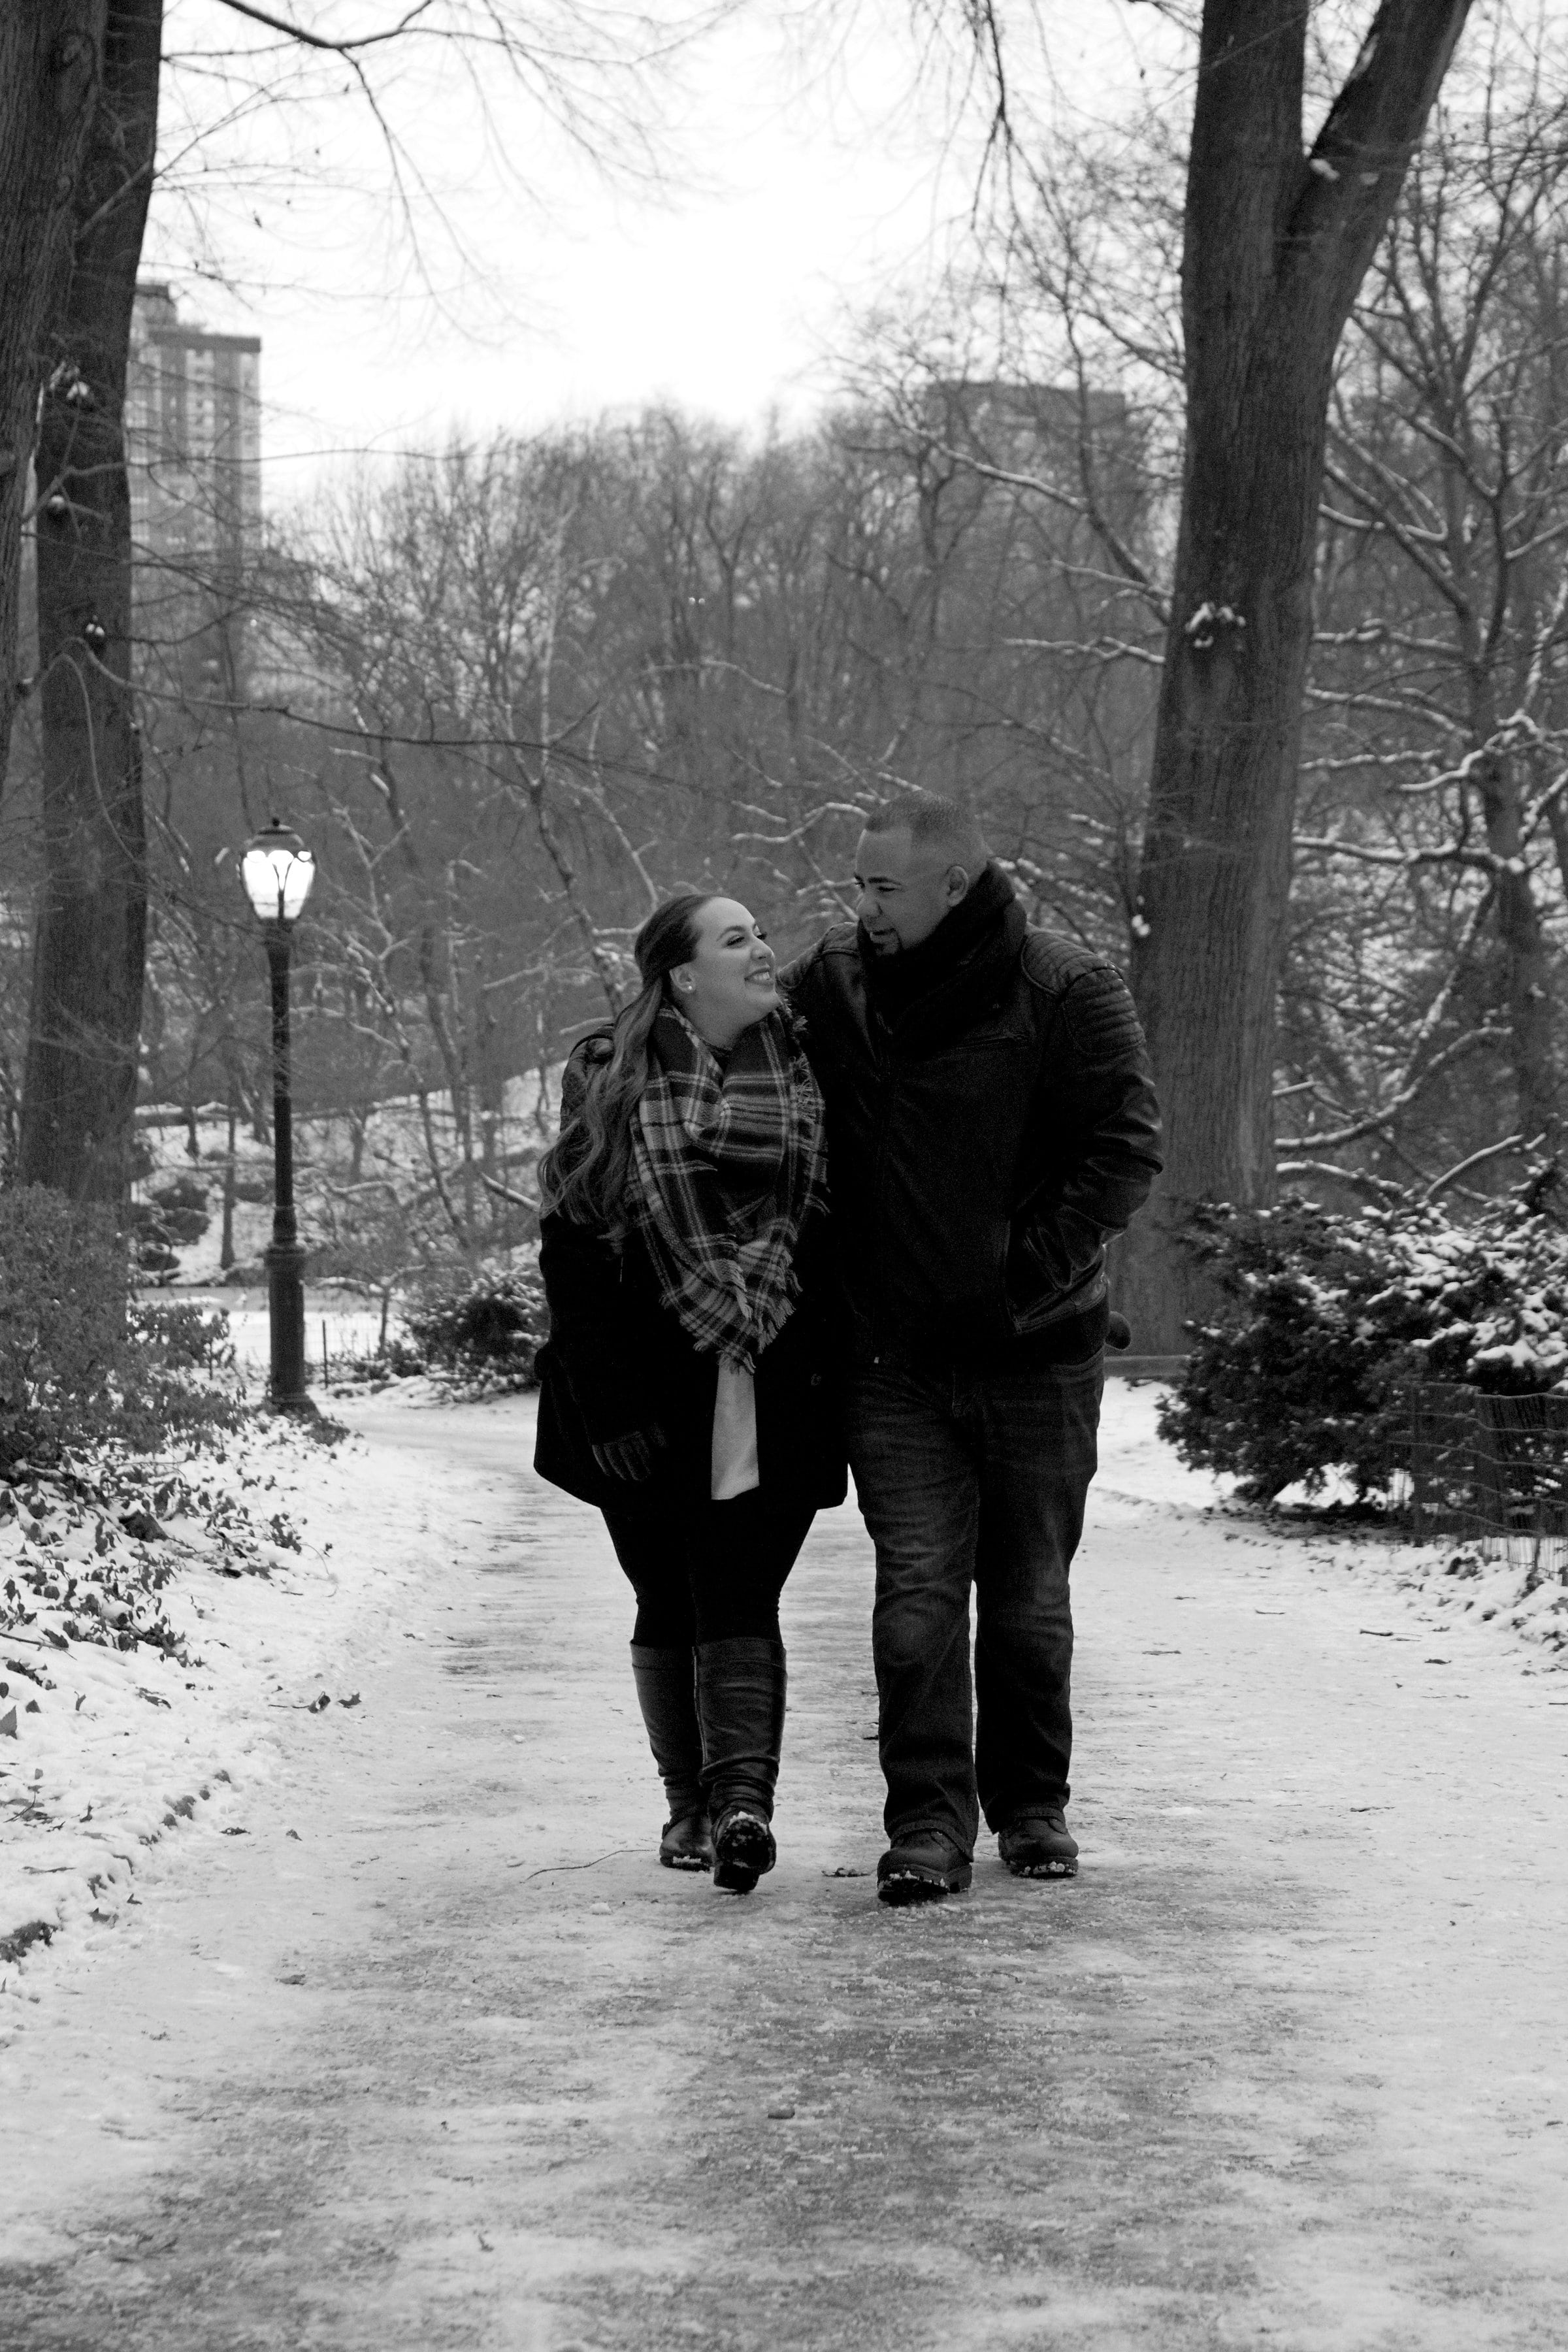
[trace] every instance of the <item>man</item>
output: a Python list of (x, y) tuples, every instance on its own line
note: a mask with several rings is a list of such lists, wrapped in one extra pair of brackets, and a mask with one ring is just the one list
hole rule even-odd
[[(1128, 1225), (1159, 1171), (1158, 1118), (1143, 1043), (1128, 991), (1109, 961), (1068, 940), (1033, 929), (974, 823), (953, 803), (920, 797), (872, 818), (857, 852), (858, 927), (835, 929), (782, 975), (827, 1104), (829, 1178), (849, 1319), (846, 1400), (850, 1461), (878, 1563), (873, 1633), (889, 1848), (878, 1866), (879, 1895), (891, 1904), (936, 1899), (968, 1886), (982, 1810), (1015, 1875), (1072, 1877), (1079, 1850), (1068, 1829), (1072, 1639), (1068, 1575), (1093, 1471), (1108, 1317), (1104, 1241)], [(971, 1585), (977, 1595), (973, 1730), (969, 1633)]]

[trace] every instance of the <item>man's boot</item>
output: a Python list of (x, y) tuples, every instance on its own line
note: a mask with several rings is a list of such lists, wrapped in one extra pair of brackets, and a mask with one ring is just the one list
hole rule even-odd
[(971, 1859), (957, 1839), (938, 1829), (918, 1830), (896, 1840), (879, 1860), (877, 1870), (878, 1899), (889, 1906), (902, 1906), (935, 1900), (969, 1889), (973, 1875)]
[(776, 1851), (770, 1825), (781, 1750), (785, 1705), (785, 1653), (777, 1637), (737, 1636), (697, 1646), (697, 1691), (703, 1745), (702, 1780), (713, 1825), (714, 1885), (737, 1892), (749, 1892), (775, 1862)]
[(1079, 1847), (1066, 1825), (1064, 1810), (1058, 1806), (1040, 1805), (1025, 1810), (999, 1832), (999, 1849), (1002, 1859), (1013, 1875), (1037, 1879), (1074, 1877), (1078, 1873)]
[(702, 1737), (697, 1711), (693, 1652), (689, 1647), (668, 1648), (631, 1644), (631, 1658), (637, 1697), (654, 1759), (664, 1784), (669, 1817), (661, 1836), (658, 1858), (663, 1866), (693, 1871), (710, 1869), (714, 1858), (708, 1809), (702, 1784)]

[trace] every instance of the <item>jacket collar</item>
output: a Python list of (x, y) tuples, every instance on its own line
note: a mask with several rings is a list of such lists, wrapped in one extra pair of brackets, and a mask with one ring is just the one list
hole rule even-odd
[(858, 929), (857, 941), (870, 1010), (890, 1034), (909, 1033), (927, 1044), (962, 1034), (1006, 993), (1026, 934), (1026, 919), (1008, 877), (992, 859), (963, 898), (924, 941), (890, 958), (877, 956), (863, 929)]

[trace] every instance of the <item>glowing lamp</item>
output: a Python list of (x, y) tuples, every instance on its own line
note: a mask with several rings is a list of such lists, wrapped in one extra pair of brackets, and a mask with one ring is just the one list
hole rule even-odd
[(258, 917), (264, 922), (291, 926), (302, 912), (314, 880), (314, 859), (299, 835), (275, 819), (254, 837), (241, 858), (241, 876), (247, 897)]

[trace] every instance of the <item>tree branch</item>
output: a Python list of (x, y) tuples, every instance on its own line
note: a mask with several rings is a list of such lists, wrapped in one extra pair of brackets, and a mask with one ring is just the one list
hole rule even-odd
[(1469, 10), (1469, 0), (1384, 0), (1301, 168), (1301, 184), (1285, 237), (1284, 279), (1297, 280), (1314, 310), (1336, 328), (1343, 322), (1384, 231)]
[(363, 49), (398, 39), (429, 11), (435, 0), (417, 0), (394, 26), (350, 38), (333, 38), (322, 36), (253, 4), (253, 0), (220, 0), (221, 5), (308, 48), (349, 57)]
[(508, 1203), (538, 1213), (542, 1211), (542, 1202), (537, 1199), (516, 1192), (480, 1168), (478, 1171), (481, 1183), (491, 1194)]
[(1394, 1181), (1318, 1160), (1300, 1160), (1278, 1163), (1276, 1173), (1279, 1176), (1304, 1174), (1318, 1174), (1336, 1180), (1384, 1200), (1404, 1200), (1406, 1196), (1406, 1189)]
[(1474, 1152), (1432, 1181), (1420, 1196), (1422, 1205), (1428, 1204), (1469, 1171), (1480, 1164), (1519, 1148), (1524, 1144), (1523, 1133), (1518, 1133)]
[(1384, 1109), (1358, 1119), (1345, 1128), (1324, 1134), (1311, 1134), (1280, 1139), (1280, 1148), (1288, 1150), (1341, 1146), (1391, 1124), (1400, 1112), (1409, 1107), (1433, 1077), (1465, 1053), (1482, 1044), (1506, 1042), (1510, 1032), (1493, 1027), (1483, 1027), (1466, 1034), (1436, 1055)]

